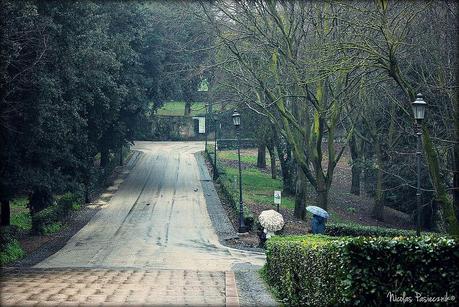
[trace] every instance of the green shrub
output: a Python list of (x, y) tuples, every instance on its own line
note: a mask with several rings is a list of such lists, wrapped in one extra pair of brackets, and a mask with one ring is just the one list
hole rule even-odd
[(19, 231), (18, 232), (19, 227), (12, 225), (8, 226), (2, 226), (0, 229), (0, 249), (4, 249), (9, 243), (13, 242), (18, 235)]
[(329, 223), (327, 223), (325, 231), (325, 235), (336, 236), (354, 236), (352, 237), (361, 236), (385, 237), (406, 236), (412, 236), (416, 234), (416, 232), (412, 230), (397, 229), (393, 228), (388, 228), (373, 226), (367, 226), (355, 224)]
[(43, 234), (47, 235), (48, 234), (52, 234), (58, 232), (62, 227), (64, 225), (60, 222), (55, 222), (57, 223), (48, 224), (44, 225), (43, 230)]
[(32, 216), (32, 234), (45, 234), (45, 228), (49, 225), (59, 222), (63, 217), (60, 217), (60, 214), (62, 214), (62, 210), (57, 205), (53, 205), (37, 213)]
[(59, 231), (63, 224), (63, 221), (69, 216), (70, 212), (76, 210), (81, 206), (82, 198), (80, 195), (72, 193), (66, 193), (58, 198), (56, 204), (49, 207), (45, 209), (40, 211), (32, 216), (32, 234), (50, 234)]
[(429, 297), (443, 297), (446, 293), (456, 296), (459, 292), (459, 245), (457, 241), (447, 238), (427, 236), (419, 237), (373, 238), (369, 237), (345, 238), (309, 235), (300, 237), (274, 237), (267, 242), (267, 258), (266, 271), (267, 281), (286, 305), (313, 305), (317, 306), (350, 304), (361, 305), (382, 305), (390, 303), (388, 295), (391, 293), (400, 297), (411, 296), (416, 303), (416, 292)]
[(0, 228), (0, 266), (5, 265), (19, 259), (23, 257), (25, 254), (16, 238), (18, 234), (18, 227), (14, 226), (8, 226)]
[(73, 193), (68, 192), (60, 197), (57, 202), (58, 207), (59, 207), (61, 212), (60, 212), (63, 216), (67, 216), (71, 211), (74, 211), (79, 209), (83, 200), (81, 195), (80, 195)]
[(348, 303), (371, 305), (387, 302), (389, 292), (401, 297), (404, 293), (414, 298), (417, 292), (425, 296), (436, 297), (441, 297), (448, 293), (453, 296), (459, 294), (459, 243), (453, 239), (428, 236), (421, 237), (369, 238), (361, 237), (347, 240), (342, 253), (347, 275), (341, 282), (343, 291), (343, 295)]
[(14, 240), (3, 247), (2, 248), (0, 252), (0, 266), (3, 266), (7, 264), (15, 261), (25, 256), (25, 252), (22, 249), (19, 243), (15, 238)]
[(306, 237), (279, 237), (274, 237), (267, 242), (267, 274), (269, 283), (274, 289), (284, 304), (289, 305), (329, 305), (338, 301), (336, 277), (334, 273), (338, 272), (338, 253), (334, 244), (328, 244), (333, 240), (323, 236), (310, 236)]

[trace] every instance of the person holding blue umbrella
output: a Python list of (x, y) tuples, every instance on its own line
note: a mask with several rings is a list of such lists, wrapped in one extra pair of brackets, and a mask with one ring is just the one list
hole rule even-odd
[(309, 206), (305, 209), (313, 214), (313, 216), (311, 224), (312, 233), (315, 234), (323, 234), (325, 231), (325, 224), (329, 216), (328, 212), (321, 208), (316, 206)]

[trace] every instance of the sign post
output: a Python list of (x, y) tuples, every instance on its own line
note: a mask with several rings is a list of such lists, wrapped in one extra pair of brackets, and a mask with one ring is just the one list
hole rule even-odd
[(274, 204), (277, 205), (277, 212), (279, 212), (279, 208), (281, 203), (281, 191), (274, 191)]

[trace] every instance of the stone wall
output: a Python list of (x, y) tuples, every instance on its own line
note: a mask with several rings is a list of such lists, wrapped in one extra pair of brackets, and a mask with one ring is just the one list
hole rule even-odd
[[(150, 132), (145, 134), (145, 138), (149, 140), (162, 141), (176, 141), (199, 140), (205, 140), (205, 133), (198, 133), (198, 120), (196, 117), (178, 116), (162, 116), (156, 115), (151, 119), (150, 126)], [(213, 134), (209, 133), (209, 138), (213, 138)]]

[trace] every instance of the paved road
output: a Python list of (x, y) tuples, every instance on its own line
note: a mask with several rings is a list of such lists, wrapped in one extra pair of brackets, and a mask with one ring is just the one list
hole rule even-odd
[(195, 142), (136, 142), (134, 149), (141, 152), (132, 163), (136, 162), (124, 180), (117, 180), (100, 199), (110, 199), (85, 227), (73, 236), (61, 250), (29, 269), (5, 269), (0, 281), (1, 291), (0, 304), (20, 306), (31, 305), (87, 305), (101, 304), (117, 306), (127, 304), (183, 305), (236, 306), (240, 303), (232, 267), (249, 264), (263, 265), (265, 257), (261, 254), (231, 249), (220, 244), (208, 214), (200, 180), (209, 180), (208, 174), (202, 175), (193, 154), (203, 149), (203, 144)]
[(136, 142), (134, 149), (143, 153), (129, 175), (111, 199), (108, 205), (96, 214), (91, 221), (74, 236), (63, 249), (34, 267), (40, 268), (61, 267), (118, 267), (172, 269), (219, 271), (230, 271), (233, 264), (248, 263), (263, 265), (264, 255), (232, 249), (222, 246), (219, 242), (208, 215), (200, 181), (201, 177), (197, 163), (193, 154), (203, 149), (203, 144), (196, 142), (172, 142), (168, 143)]

